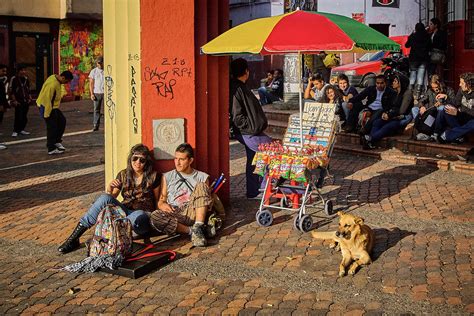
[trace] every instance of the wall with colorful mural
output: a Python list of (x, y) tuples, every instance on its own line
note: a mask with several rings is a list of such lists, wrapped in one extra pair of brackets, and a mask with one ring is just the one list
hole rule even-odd
[(60, 72), (67, 70), (71, 71), (74, 77), (73, 81), (66, 87), (67, 93), (66, 97), (73, 99), (89, 98), (89, 87), (88, 74), (95, 66), (95, 61), (97, 57), (103, 55), (103, 36), (102, 21), (60, 21)]

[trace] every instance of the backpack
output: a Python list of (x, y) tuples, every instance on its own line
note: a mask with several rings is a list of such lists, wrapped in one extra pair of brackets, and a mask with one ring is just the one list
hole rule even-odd
[(340, 63), (340, 58), (335, 54), (327, 54), (323, 61), (324, 65), (328, 68), (332, 68), (338, 66)]
[(132, 226), (130, 220), (126, 217), (126, 213), (119, 207), (112, 204), (107, 204), (100, 212), (98, 216), (93, 237), (88, 244), (88, 255), (90, 257), (108, 254), (112, 256), (115, 256), (119, 254), (124, 258), (130, 255), (132, 251)]

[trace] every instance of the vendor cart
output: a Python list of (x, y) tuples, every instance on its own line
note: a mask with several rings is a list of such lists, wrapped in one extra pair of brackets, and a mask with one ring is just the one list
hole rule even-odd
[(290, 116), (287, 130), (282, 144), (277, 142), (261, 146), (254, 160), (256, 167), (256, 172), (264, 175), (265, 188), (256, 217), (257, 223), (261, 226), (270, 226), (273, 221), (272, 209), (291, 211), (297, 211), (293, 221), (295, 229), (306, 232), (312, 229), (313, 221), (308, 209), (321, 207), (327, 216), (333, 215), (333, 205), (332, 201), (323, 197), (321, 190), (328, 167), (335, 141), (335, 135), (339, 127), (339, 121), (337, 115), (335, 115), (336, 105), (311, 102), (306, 102), (302, 120), (304, 145), (300, 144), (299, 114)]

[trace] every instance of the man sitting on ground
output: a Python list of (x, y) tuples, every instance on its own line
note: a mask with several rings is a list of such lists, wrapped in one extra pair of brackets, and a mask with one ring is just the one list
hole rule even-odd
[(385, 75), (380, 74), (376, 76), (376, 86), (370, 86), (364, 89), (361, 93), (349, 100), (348, 107), (353, 107), (353, 103), (361, 102), (365, 99), (367, 99), (365, 110), (371, 113), (370, 119), (362, 129), (361, 127), (360, 134), (365, 135), (370, 133), (373, 123), (376, 119), (381, 118), (383, 113), (395, 112), (399, 110), (393, 107), (397, 95), (395, 91), (389, 87), (387, 87)]
[(274, 71), (271, 83), (267, 86), (258, 88), (258, 91), (261, 105), (271, 104), (276, 101), (279, 101), (283, 99), (283, 72), (280, 68)]
[(194, 151), (190, 144), (185, 143), (178, 146), (176, 150), (174, 159), (175, 169), (164, 174), (162, 178), (161, 187), (161, 193), (158, 204), (158, 209), (151, 214), (151, 224), (159, 232), (171, 235), (177, 232), (183, 234), (189, 234), (194, 247), (205, 247), (207, 243), (204, 233), (206, 215), (211, 206), (212, 202), (209, 186), (209, 175), (205, 173), (192, 168), (191, 165), (194, 160)]
[(330, 85), (326, 83), (325, 82), (322, 75), (318, 73), (315, 74), (308, 79), (308, 84), (305, 90), (304, 94), (304, 98), (307, 99), (313, 99), (317, 102), (322, 102), (322, 100), (325, 96), (325, 89)]

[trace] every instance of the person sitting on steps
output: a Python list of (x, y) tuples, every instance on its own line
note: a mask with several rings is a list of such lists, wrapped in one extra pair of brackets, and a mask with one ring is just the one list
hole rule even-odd
[[(101, 211), (106, 205), (111, 204), (121, 207), (124, 210), (131, 222), (134, 233), (140, 235), (144, 235), (151, 231), (149, 214), (155, 210), (158, 206), (157, 202), (159, 197), (161, 177), (153, 168), (152, 157), (148, 147), (142, 144), (137, 144), (131, 148), (127, 161), (127, 168), (119, 172), (116, 178), (110, 182), (105, 193), (101, 195), (92, 205), (86, 213), (80, 220), (73, 232), (67, 239), (57, 250), (64, 254), (79, 248), (80, 244), (79, 239), (89, 228), (95, 225), (98, 216)], [(116, 199), (120, 192), (124, 198), (121, 203)]]
[(416, 106), (412, 110), (412, 114), (415, 120), (415, 129), (419, 132), (415, 135), (417, 140), (436, 140), (439, 132), (435, 130), (435, 125), (433, 119), (427, 121), (428, 116), (432, 116), (435, 120), (439, 113), (444, 111), (444, 104), (455, 104), (455, 94), (453, 89), (445, 85), (438, 75), (433, 75), (430, 79), (429, 88), (426, 93), (426, 95), (421, 98)]
[(438, 116), (435, 123), (435, 129), (438, 133), (436, 139), (439, 143), (448, 143), (452, 142), (457, 143), (461, 143), (464, 141), (464, 137), (474, 133), (474, 93), (473, 89), (474, 83), (474, 73), (465, 73), (460, 75), (459, 90), (454, 104), (449, 104), (445, 106), (444, 111), (438, 112)]
[(194, 247), (205, 247), (207, 243), (205, 232), (206, 227), (205, 222), (207, 214), (212, 205), (212, 200), (209, 185), (209, 175), (190, 167), (194, 160), (194, 151), (190, 144), (184, 143), (176, 147), (174, 161), (175, 169), (164, 174), (161, 183), (161, 193), (157, 209), (151, 215), (151, 224), (158, 232), (170, 235), (177, 233), (186, 234), (190, 235)]
[(313, 99), (317, 102), (321, 102), (325, 95), (325, 89), (330, 85), (326, 83), (325, 82), (322, 75), (318, 73), (315, 74), (308, 79), (308, 83), (304, 93), (304, 98), (307, 99)]

